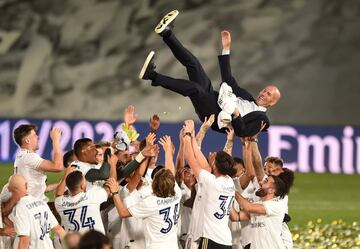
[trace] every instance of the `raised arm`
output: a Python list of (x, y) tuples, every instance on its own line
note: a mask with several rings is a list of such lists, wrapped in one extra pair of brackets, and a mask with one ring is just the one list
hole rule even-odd
[(48, 160), (43, 160), (39, 166), (39, 170), (46, 172), (60, 172), (64, 169), (63, 162), (62, 154), (62, 150), (60, 142), (61, 136), (61, 131), (57, 128), (54, 127), (50, 133), (51, 141), (52, 139), (53, 151), (53, 159), (52, 161)]
[(134, 191), (138, 185), (141, 179), (141, 178), (144, 174), (146, 170), (148, 164), (148, 160), (150, 159), (146, 159), (141, 163), (139, 168), (136, 169), (134, 174), (131, 177), (127, 185), (127, 189), (128, 189), (130, 193)]
[(132, 128), (133, 125), (136, 121), (139, 115), (135, 114), (135, 107), (131, 105), (129, 105), (124, 111), (124, 121), (126, 125), (130, 128)]
[(74, 171), (75, 168), (70, 166), (65, 169), (64, 174), (57, 187), (55, 191), (55, 197), (61, 196), (64, 195), (65, 191), (66, 182), (66, 178), (70, 173)]
[(213, 114), (208, 117), (210, 118), (205, 117), (205, 119), (200, 128), (197, 134), (196, 135), (196, 141), (199, 147), (200, 148), (201, 148), (202, 142), (207, 132), (211, 127), (214, 122), (215, 118), (215, 115)]
[(192, 136), (194, 129), (194, 124), (192, 120), (186, 120), (184, 123), (184, 134), (185, 154), (185, 158), (188, 163), (192, 169), (193, 171), (195, 176), (198, 177), (202, 168), (196, 159), (194, 155), (193, 147), (192, 142)]
[(264, 178), (265, 174), (263, 166), (262, 159), (258, 146), (257, 142), (258, 140), (257, 138), (261, 131), (264, 129), (265, 125), (262, 121), (259, 131), (258, 132), (258, 133), (253, 136), (249, 138), (246, 139), (250, 141), (251, 141), (251, 152), (253, 165), (255, 172), (256, 178), (257, 176), (258, 181), (260, 181)]
[(111, 193), (115, 193), (116, 194), (111, 194), (115, 205), (118, 212), (119, 216), (123, 218), (129, 217), (133, 216), (131, 214), (122, 201), (119, 194), (117, 194), (119, 191), (119, 186), (117, 182), (114, 178), (109, 178), (107, 182), (106, 181), (106, 186), (109, 188)]
[(251, 149), (252, 153), (253, 163), (255, 171), (256, 176), (258, 180), (259, 181), (260, 181), (264, 178), (265, 174), (263, 166), (262, 159), (258, 146), (257, 142), (252, 142), (251, 145)]
[(224, 147), (223, 151), (227, 153), (232, 156), (233, 144), (235, 134), (234, 132), (234, 128), (233, 130), (232, 126), (229, 126), (226, 131), (227, 135), (227, 140)]
[(176, 170), (176, 174), (175, 178), (180, 186), (183, 180), (183, 177), (182, 177), (184, 169), (185, 162), (184, 151), (184, 128), (182, 128), (179, 133), (179, 147), (176, 159)]
[(171, 137), (166, 135), (159, 140), (159, 142), (162, 146), (164, 150), (165, 154), (165, 169), (167, 169), (171, 171), (174, 176), (175, 176), (175, 168), (174, 164), (173, 159), (174, 150), (173, 145), (171, 141)]
[(136, 156), (134, 160), (133, 160), (125, 166), (121, 168), (118, 172), (118, 179), (121, 179), (128, 176), (138, 168), (140, 164), (144, 159), (148, 157), (152, 157), (156, 155), (156, 146), (154, 145), (146, 145), (146, 147)]
[(200, 149), (196, 142), (196, 140), (193, 136), (192, 138), (192, 146), (194, 155), (198, 163), (200, 164), (201, 168), (202, 168), (210, 172), (211, 172), (211, 168), (207, 160), (207, 159)]
[(253, 165), (252, 153), (251, 148), (251, 143), (249, 140), (243, 139), (243, 156), (244, 160), (245, 172), (239, 179), (241, 188), (244, 189), (248, 186), (249, 182), (255, 177), (255, 171)]

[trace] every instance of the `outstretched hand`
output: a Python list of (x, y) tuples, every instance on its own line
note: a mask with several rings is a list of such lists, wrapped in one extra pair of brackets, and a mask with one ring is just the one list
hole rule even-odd
[(166, 151), (172, 151), (172, 147), (173, 149), (172, 144), (171, 137), (167, 135), (166, 135), (161, 138), (160, 139), (159, 143), (161, 144), (165, 152)]
[(124, 121), (127, 125), (131, 126), (132, 125), (136, 122), (138, 116), (139, 115), (135, 114), (135, 107), (131, 105), (127, 106), (127, 107), (124, 112)]
[(233, 141), (235, 136), (235, 133), (233, 128), (232, 125), (230, 125), (226, 128), (225, 132), (226, 130), (227, 136), (227, 140)]
[(114, 178), (109, 178), (105, 184), (105, 186), (107, 186), (113, 194), (114, 193), (116, 192), (119, 191), (119, 186), (117, 182)]
[(208, 117), (210, 118), (206, 117), (205, 118), (205, 119), (201, 126), (201, 128), (203, 128), (207, 130), (211, 127), (214, 122), (215, 118), (215, 114), (213, 114)]
[(151, 146), (149, 145), (154, 145), (156, 138), (156, 134), (151, 132), (150, 132), (146, 138), (146, 147), (147, 145)]
[(221, 36), (223, 49), (226, 50), (230, 50), (231, 42), (231, 35), (229, 31), (223, 30), (225, 31), (221, 31)]
[(258, 133), (254, 134), (256, 135), (251, 136), (251, 138), (257, 138), (259, 134), (263, 131), (266, 126), (266, 123), (263, 121), (261, 121), (261, 125), (259, 130)]
[(184, 133), (190, 132), (191, 133), (195, 132), (194, 131), (194, 121), (192, 120), (185, 120), (184, 123), (184, 127), (183, 125), (184, 131)]

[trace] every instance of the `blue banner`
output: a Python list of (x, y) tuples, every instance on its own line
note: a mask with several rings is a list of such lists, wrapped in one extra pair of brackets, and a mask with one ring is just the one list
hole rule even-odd
[[(268, 131), (260, 136), (259, 141), (259, 145), (263, 158), (268, 155), (282, 157), (286, 163), (284, 166), (296, 171), (302, 172), (360, 174), (360, 129), (349, 126), (341, 127), (312, 127), (272, 125)], [(102, 140), (111, 141), (114, 133), (118, 128), (120, 122), (110, 121), (66, 120), (13, 119), (0, 118), (0, 162), (7, 163), (12, 163), (19, 148), (13, 140), (13, 130), (21, 124), (30, 123), (36, 124), (38, 128), (37, 132), (39, 136), (39, 149), (37, 152), (40, 156), (46, 159), (51, 159), (52, 147), (51, 140), (49, 135), (52, 127), (57, 127), (62, 130), (62, 134), (61, 144), (64, 151), (70, 150), (77, 139), (83, 137), (87, 137), (97, 142)], [(222, 150), (226, 139), (226, 135), (212, 131), (209, 131), (204, 140), (202, 147), (203, 153)], [(179, 131), (182, 126), (182, 123), (162, 123), (157, 137), (164, 135), (170, 135), (177, 148), (179, 138)], [(148, 124), (140, 122), (135, 125), (136, 130), (141, 134), (140, 139), (144, 138), (149, 131)], [(240, 139), (236, 138), (233, 155), (242, 157), (241, 144)], [(163, 153), (161, 153), (160, 162), (163, 162)]]

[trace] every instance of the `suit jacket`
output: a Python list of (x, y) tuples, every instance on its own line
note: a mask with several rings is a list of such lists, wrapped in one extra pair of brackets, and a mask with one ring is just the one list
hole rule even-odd
[[(235, 134), (240, 137), (246, 137), (251, 136), (256, 134), (260, 131), (261, 125), (262, 120), (266, 125), (263, 131), (266, 131), (269, 126), (270, 126), (270, 122), (267, 116), (266, 117), (266, 112), (259, 111), (251, 112), (244, 116), (240, 116), (232, 119), (232, 125), (234, 129)], [(247, 91), (239, 86), (233, 76), (232, 76), (230, 64), (230, 55), (218, 55), (220, 69), (221, 73), (222, 82), (226, 82), (230, 86), (232, 87), (234, 93), (237, 97), (241, 97), (242, 99), (255, 102), (255, 100), (251, 94)], [(218, 131), (223, 131), (218, 129)]]

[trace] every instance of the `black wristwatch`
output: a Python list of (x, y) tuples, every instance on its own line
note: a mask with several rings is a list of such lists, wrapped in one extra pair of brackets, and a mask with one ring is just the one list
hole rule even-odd
[(111, 195), (112, 197), (120, 193), (118, 192), (120, 191), (115, 191), (117, 192), (111, 192)]

